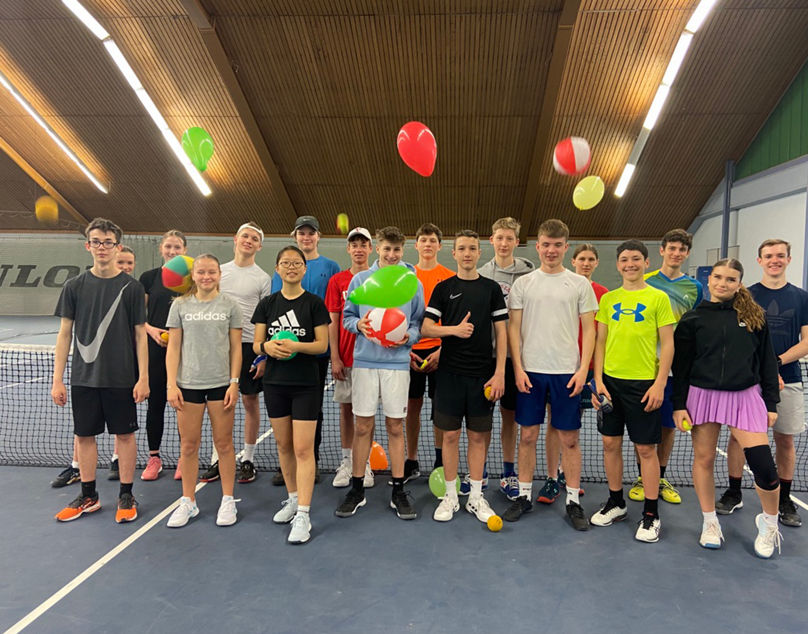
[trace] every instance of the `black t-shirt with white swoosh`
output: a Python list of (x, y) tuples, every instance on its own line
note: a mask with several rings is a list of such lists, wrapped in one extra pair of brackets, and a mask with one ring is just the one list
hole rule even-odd
[(474, 280), (464, 280), (455, 276), (443, 281), (436, 285), (424, 316), (444, 326), (454, 326), (459, 324), (470, 311), (469, 322), (475, 326), (472, 336), (466, 339), (453, 336), (443, 337), (439, 364), (439, 368), (460, 375), (489, 377), (494, 371), (493, 349), (491, 337), (491, 329), (494, 322), (507, 320), (508, 314), (500, 285), (492, 280), (481, 276)]
[(132, 388), (137, 380), (138, 373), (135, 347), (134, 326), (145, 323), (146, 316), (144, 287), (139, 282), (125, 273), (121, 273), (112, 278), (99, 278), (88, 270), (65, 283), (55, 311), (56, 316), (72, 319), (74, 323), (74, 343), (70, 384), (79, 386), (94, 387)]
[[(287, 299), (278, 291), (260, 300), (251, 319), (252, 323), (267, 324), (267, 340), (271, 339), (273, 335), (282, 330), (291, 331), (296, 335), (299, 341), (309, 343), (315, 340), (315, 326), (330, 324), (330, 316), (322, 299), (307, 291), (293, 300)], [(287, 360), (276, 360), (269, 357), (263, 383), (277, 385), (318, 385), (318, 364), (316, 355), (298, 353), (294, 358)]]

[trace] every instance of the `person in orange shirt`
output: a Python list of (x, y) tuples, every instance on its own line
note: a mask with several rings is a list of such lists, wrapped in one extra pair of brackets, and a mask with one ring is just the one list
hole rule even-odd
[[(435, 371), (438, 365), (441, 342), (439, 338), (422, 337), (413, 347), (410, 354), (410, 379), (406, 425), (406, 441), (407, 453), (404, 472), (405, 482), (419, 477), (420, 473), (418, 459), (418, 442), (421, 424), (420, 418), (425, 391), (433, 400), (435, 391)], [(438, 283), (455, 275), (453, 271), (438, 263), (437, 256), (442, 244), (442, 231), (433, 223), (425, 223), (417, 230), (415, 247), (419, 257), (418, 262), (415, 267), (417, 277), (423, 285), (425, 306), (429, 303), (433, 290)], [(442, 431), (434, 427), (435, 445), (435, 468), (442, 465)]]

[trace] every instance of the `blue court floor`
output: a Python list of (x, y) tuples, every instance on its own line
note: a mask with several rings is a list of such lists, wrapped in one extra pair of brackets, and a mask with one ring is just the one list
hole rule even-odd
[[(663, 537), (658, 544), (638, 543), (632, 538), (642, 505), (629, 501), (630, 521), (579, 534), (567, 524), (561, 498), (552, 506), (536, 505), (533, 512), (495, 534), (463, 510), (447, 525), (430, 519), (436, 503), (424, 477), (410, 486), (420, 517), (409, 523), (398, 519), (388, 507), (390, 491), (382, 474), (367, 495), (369, 503), (350, 519), (337, 519), (332, 513), (345, 491), (331, 488), (329, 475), (316, 488), (312, 511), (313, 539), (304, 546), (287, 545), (288, 526), (273, 525), (271, 518), (286, 493), (264, 473), (249, 485), (238, 485), (239, 523), (226, 529), (214, 525), (221, 490), (216, 482), (206, 486), (197, 494), (201, 514), (184, 529), (167, 529), (164, 518), (150, 528), (148, 524), (181, 494), (168, 472), (155, 482), (134, 484), (141, 517), (128, 526), (113, 523), (118, 484), (104, 479), (106, 471), (98, 470), (102, 511), (59, 525), (52, 516), (78, 493), (78, 485), (53, 490), (48, 484), (58, 469), (0, 466), (4, 520), (0, 590), (0, 630), (7, 630), (59, 590), (63, 596), (28, 626), (29, 632), (436, 632), (734, 632), (806, 632), (805, 589), (808, 584), (808, 528), (783, 528), (783, 553), (766, 562), (753, 555), (754, 517), (760, 508), (752, 491), (745, 491), (746, 507), (721, 521), (727, 544), (718, 552), (698, 547), (701, 518), (692, 489), (683, 489), (683, 505), (662, 504)], [(583, 505), (591, 514), (605, 498), (606, 485), (587, 484)], [(500, 514), (508, 504), (498, 490), (486, 495)], [(89, 575), (85, 571), (116, 547), (120, 552)], [(83, 572), (86, 579), (71, 589), (61, 590)], [(127, 545), (123, 542), (140, 531), (140, 537)]]

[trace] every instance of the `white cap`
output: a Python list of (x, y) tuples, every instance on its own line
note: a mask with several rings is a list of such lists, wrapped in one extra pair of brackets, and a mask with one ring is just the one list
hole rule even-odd
[(372, 242), (371, 234), (366, 228), (360, 227), (356, 227), (349, 232), (347, 236), (347, 241), (349, 241), (354, 237), (361, 236)]

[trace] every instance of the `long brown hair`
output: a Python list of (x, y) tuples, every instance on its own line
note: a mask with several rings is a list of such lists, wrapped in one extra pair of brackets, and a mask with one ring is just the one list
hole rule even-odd
[[(765, 312), (761, 306), (757, 304), (745, 286), (741, 283), (734, 299), (733, 303), (733, 307), (736, 311), (739, 324), (744, 324), (749, 332), (760, 330), (765, 326)], [(731, 258), (726, 258), (718, 261), (713, 265), (713, 269), (720, 266), (725, 266), (738, 272), (742, 281), (744, 270), (742, 265), (737, 259)]]

